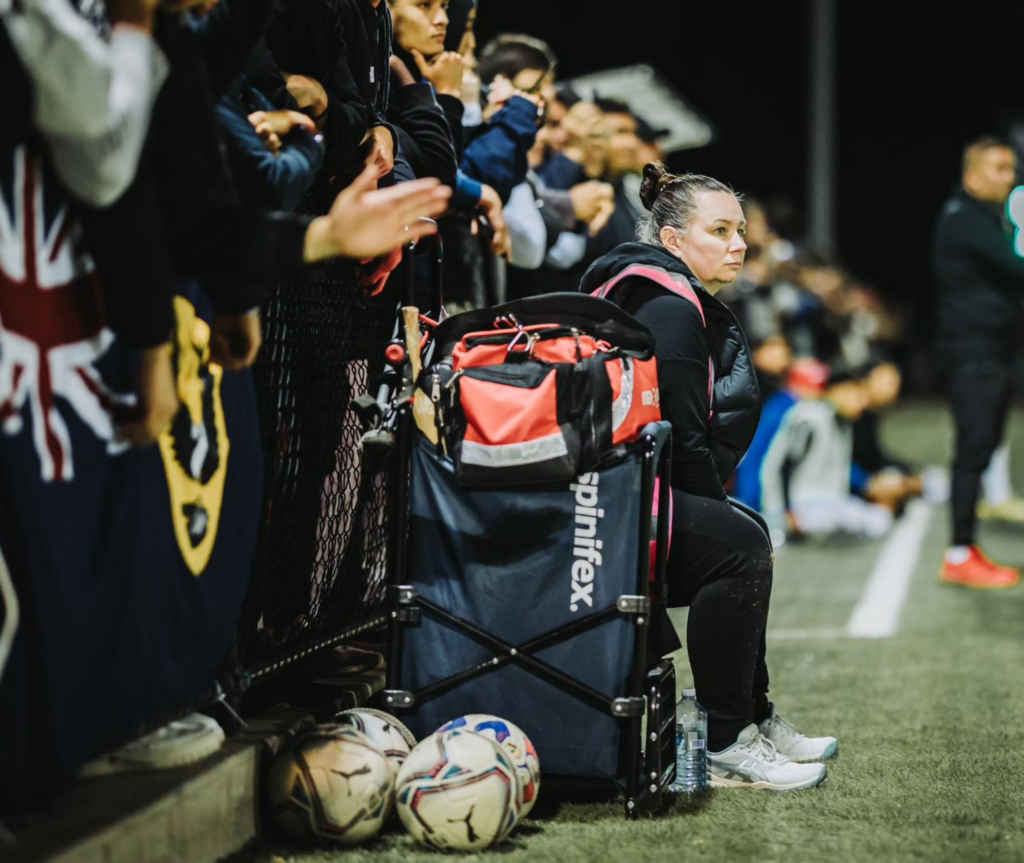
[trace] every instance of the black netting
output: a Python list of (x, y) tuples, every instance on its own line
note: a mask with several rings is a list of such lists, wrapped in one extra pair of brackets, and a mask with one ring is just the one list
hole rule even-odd
[(360, 445), (361, 428), (349, 401), (367, 391), (383, 370), (383, 350), (392, 335), (396, 318), (397, 272), (381, 295), (371, 298), (355, 282), (352, 266), (335, 262), (294, 283), (276, 287), (264, 306), (264, 343), (255, 373), (265, 466), (263, 516), (256, 561), (239, 628), (238, 656), (244, 671), (256, 677), (313, 649), (381, 621), (386, 575), (390, 488), (377, 464), (363, 470)]

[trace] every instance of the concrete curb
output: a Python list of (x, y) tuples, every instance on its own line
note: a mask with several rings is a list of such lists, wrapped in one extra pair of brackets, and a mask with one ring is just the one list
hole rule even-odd
[(171, 770), (121, 774), (80, 781), (49, 804), (31, 827), (17, 833), (18, 847), (4, 854), (5, 863), (26, 863), (45, 860), (60, 863), (210, 863), (239, 851), (260, 833), (259, 814), (262, 765), (276, 752), (285, 738), (315, 721), (310, 714), (279, 707), (249, 721), (249, 729), (227, 741), (221, 751), (197, 764)]

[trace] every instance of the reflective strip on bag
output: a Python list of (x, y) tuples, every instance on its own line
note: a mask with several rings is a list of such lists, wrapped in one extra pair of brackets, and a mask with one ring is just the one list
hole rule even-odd
[(632, 361), (627, 357), (623, 357), (621, 361), (622, 371), (619, 396), (614, 401), (612, 405), (612, 432), (617, 432), (627, 418), (632, 408), (634, 384), (634, 371)]
[(487, 468), (506, 468), (549, 461), (568, 456), (568, 449), (563, 434), (559, 431), (554, 434), (528, 441), (503, 444), (484, 444), (463, 440), (461, 447), (461, 462)]

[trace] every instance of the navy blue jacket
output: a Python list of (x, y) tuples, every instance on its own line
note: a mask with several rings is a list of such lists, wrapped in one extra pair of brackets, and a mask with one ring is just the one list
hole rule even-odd
[(313, 135), (304, 129), (293, 129), (282, 141), (282, 150), (276, 155), (267, 150), (248, 118), (253, 111), (276, 111), (275, 106), (242, 75), (217, 104), (216, 114), (224, 135), (230, 165), (242, 203), (246, 206), (272, 210), (295, 211), (311, 186), (323, 162), (323, 148)]
[(494, 188), (506, 204), (513, 189), (525, 181), (528, 169), (527, 154), (533, 146), (538, 131), (536, 105), (524, 98), (515, 96), (493, 117), (465, 147), (461, 168), (463, 172), (471, 178)]

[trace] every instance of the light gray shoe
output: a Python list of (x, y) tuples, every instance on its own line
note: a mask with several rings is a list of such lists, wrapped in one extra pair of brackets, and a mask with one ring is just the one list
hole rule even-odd
[(838, 740), (834, 737), (808, 737), (798, 732), (792, 722), (778, 715), (776, 707), (772, 702), (770, 717), (758, 726), (761, 734), (773, 742), (779, 752), (796, 762), (820, 762), (832, 757), (838, 752)]
[(825, 780), (828, 771), (823, 763), (797, 763), (779, 752), (773, 742), (760, 733), (757, 726), (751, 722), (740, 734), (735, 744), (717, 753), (711, 752), (707, 753), (709, 782), (712, 787), (746, 788), (776, 792), (785, 792), (815, 787)]

